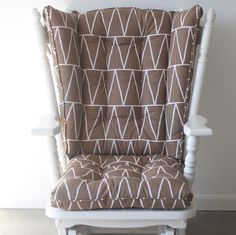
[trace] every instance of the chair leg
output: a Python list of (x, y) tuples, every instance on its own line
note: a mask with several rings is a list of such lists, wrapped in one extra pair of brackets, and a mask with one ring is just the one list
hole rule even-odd
[(67, 235), (67, 229), (65, 228), (58, 228), (57, 226), (57, 234), (60, 235)]
[(167, 226), (166, 227), (166, 235), (174, 235), (175, 231), (175, 229), (171, 227)]
[(158, 235), (165, 235), (166, 233), (166, 226), (162, 225), (161, 224), (158, 228)]
[(171, 227), (167, 226), (160, 226), (160, 235), (175, 235), (175, 229)]
[(60, 235), (68, 235), (68, 232), (66, 227), (65, 229), (62, 225), (61, 227), (61, 221), (56, 219), (55, 221), (55, 225), (57, 229), (57, 234)]
[(68, 231), (68, 235), (77, 235), (77, 231), (76, 227), (74, 228), (69, 228)]

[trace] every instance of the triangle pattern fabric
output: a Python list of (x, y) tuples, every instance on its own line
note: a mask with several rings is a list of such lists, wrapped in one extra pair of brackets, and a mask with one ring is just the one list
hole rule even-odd
[(181, 174), (179, 165), (174, 158), (160, 155), (146, 156), (107, 156), (107, 158), (101, 155), (79, 155), (71, 160), (68, 167), (61, 180), (52, 193), (52, 206), (68, 210), (80, 210), (110, 208), (146, 208), (153, 209), (157, 208), (166, 209), (183, 209), (190, 205), (190, 202), (193, 196), (188, 187)]
[(199, 22), (202, 15), (202, 9), (197, 5), (186, 11), (171, 12), (155, 9), (142, 9), (129, 7), (95, 10), (82, 13), (75, 11), (68, 13), (60, 11), (49, 6), (44, 9), (43, 15), (48, 34), (49, 42), (48, 52), (53, 56), (54, 85), (56, 91), (66, 157), (70, 159), (67, 170), (52, 193), (52, 206), (70, 210), (77, 210), (103, 208), (147, 208), (172, 209), (189, 207), (192, 196), (191, 192), (185, 183), (181, 171), (181, 161), (183, 157), (183, 146), (184, 140), (183, 125), (188, 117), (188, 111), (193, 73), (195, 54), (199, 32)]
[[(58, 104), (61, 105), (61, 117), (66, 120), (63, 133), (67, 151), (67, 155), (70, 159), (81, 153), (109, 154), (114, 151), (119, 155), (126, 154), (149, 154), (155, 149), (156, 153), (163, 153), (163, 147), (166, 146), (164, 152), (175, 158), (182, 158), (179, 147), (177, 152), (173, 146), (177, 147), (179, 142), (183, 143), (183, 125), (186, 119), (192, 80), (194, 58), (199, 28), (199, 20), (202, 14), (200, 6), (195, 6), (187, 11), (173, 13), (152, 9), (124, 8), (114, 8), (90, 11), (83, 14), (76, 12), (68, 13), (61, 12), (51, 7), (45, 8), (44, 14), (45, 22), (48, 28), (51, 48), (56, 48), (56, 53), (52, 50), (54, 65), (58, 67), (57, 82), (56, 86), (60, 87)], [(86, 113), (78, 114), (75, 110), (75, 104), (85, 105)], [(98, 152), (92, 148), (98, 146), (97, 141), (103, 145)], [(82, 139), (74, 138), (79, 135)], [(97, 107), (102, 107), (102, 111)]]

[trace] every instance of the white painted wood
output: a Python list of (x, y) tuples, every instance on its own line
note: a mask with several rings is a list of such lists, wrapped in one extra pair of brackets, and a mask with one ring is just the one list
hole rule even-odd
[[(60, 163), (61, 163), (61, 171), (63, 172), (65, 168), (67, 163), (67, 159), (65, 154), (63, 141), (61, 133), (56, 136), (57, 145), (57, 149)], [(47, 56), (48, 62), (50, 66), (51, 77), (47, 79), (53, 79), (53, 83), (56, 84), (56, 78), (55, 74), (52, 69), (53, 67), (53, 60), (52, 56), (48, 50), (46, 54)], [(53, 87), (54, 93), (58, 100), (59, 100), (59, 94), (56, 90), (54, 85)], [(55, 104), (55, 106), (58, 107), (56, 103)], [(55, 100), (53, 101), (56, 102)], [(58, 111), (59, 113), (59, 108)]]
[(161, 226), (160, 235), (175, 235), (175, 229), (169, 226)]
[(197, 136), (188, 136), (186, 140), (186, 148), (187, 154), (185, 159), (184, 176), (190, 186), (192, 186), (194, 181), (195, 173), (196, 157), (196, 153), (198, 149), (199, 143), (199, 137)]
[(62, 139), (62, 137), (61, 133), (59, 133), (54, 137), (56, 138), (57, 150), (59, 158), (59, 160), (61, 168), (62, 173), (63, 173), (67, 164), (67, 160), (68, 161), (66, 156), (65, 154), (64, 147)]
[(49, 116), (47, 116), (41, 117), (38, 124), (36, 124), (35, 128), (32, 129), (31, 134), (35, 136), (52, 136), (57, 135), (60, 131), (60, 125), (56, 119), (51, 115)]
[(60, 235), (68, 235), (67, 230), (68, 229), (57, 226), (57, 223), (55, 223), (57, 230), (57, 234)]
[(182, 220), (181, 223), (184, 224), (184, 220), (194, 217), (196, 214), (196, 207), (193, 199), (192, 206), (184, 210), (159, 210), (137, 209), (120, 209), (112, 210), (106, 209), (100, 210), (96, 210), (88, 211), (90, 210), (82, 211), (68, 211), (58, 208), (52, 207), (48, 201), (46, 208), (46, 215), (51, 218), (58, 219), (67, 219), (88, 220), (108, 221), (119, 220), (135, 220), (141, 222), (152, 220), (175, 220), (177, 219)]
[[(58, 110), (57, 106), (56, 97), (56, 93), (53, 84), (53, 74), (51, 70), (51, 66), (49, 66), (49, 61), (53, 62), (50, 60), (50, 56), (47, 52), (46, 48), (48, 43), (48, 39), (46, 30), (44, 26), (42, 25), (41, 20), (41, 15), (38, 10), (34, 7), (32, 14), (33, 14), (34, 24), (35, 34), (39, 36), (34, 38), (38, 39), (38, 41), (37, 46), (38, 44), (39, 61), (41, 61), (41, 65), (40, 67), (46, 79), (47, 86), (49, 90), (50, 97), (49, 101), (51, 113), (50, 116), (55, 117), (54, 120), (59, 120)], [(60, 164), (62, 172), (63, 171), (67, 162), (66, 159), (63, 148), (63, 145), (61, 135), (57, 135), (56, 137), (58, 154), (61, 165)], [(49, 130), (43, 129), (34, 129), (33, 131), (35, 135), (43, 134), (46, 135), (50, 135), (54, 134), (55, 135), (59, 133), (59, 132), (54, 130), (52, 134)], [(45, 125), (44, 128), (46, 127)]]
[(68, 229), (62, 228), (57, 228), (57, 234), (60, 235), (68, 235), (67, 230)]
[(77, 225), (85, 225), (101, 227), (112, 228), (138, 228), (152, 226), (163, 225), (167, 225), (174, 228), (186, 228), (186, 220), (195, 216), (196, 214), (196, 208), (194, 202), (191, 207), (185, 210), (154, 210), (132, 209), (108, 210), (79, 211), (67, 211), (57, 208), (52, 208), (48, 202), (46, 209), (46, 215), (51, 218), (58, 220), (60, 220), (60, 225), (63, 227), (69, 228), (73, 227)]
[(54, 187), (57, 183), (61, 176), (60, 167), (60, 163), (58, 159), (58, 157), (56, 145), (56, 141), (54, 136), (49, 136), (47, 141), (48, 143), (48, 157), (47, 155), (48, 164), (49, 176), (52, 187)]
[(159, 234), (157, 235), (166, 235), (166, 226), (164, 225), (160, 225), (159, 228)]
[(46, 79), (48, 89), (50, 94), (48, 102), (50, 106), (50, 111), (51, 111), (50, 115), (54, 116), (57, 121), (58, 114), (58, 110), (57, 107), (56, 98), (52, 81), (51, 71), (46, 54), (46, 46), (48, 42), (47, 32), (43, 26), (40, 21), (41, 17), (41, 15), (39, 11), (35, 8), (32, 11), (33, 18), (34, 32), (37, 37), (34, 38), (39, 41), (36, 43), (34, 43), (38, 46), (38, 50), (35, 52), (38, 52), (39, 61), (42, 63), (38, 65), (41, 70), (43, 75)]
[[(161, 225), (163, 229), (163, 234), (168, 235), (174, 235), (175, 229), (182, 229), (177, 231), (181, 234), (186, 227), (186, 220), (196, 215), (196, 209), (194, 203), (192, 207), (185, 210), (165, 210), (137, 210), (129, 209), (113, 210), (79, 211), (66, 211), (47, 205), (46, 214), (48, 217), (53, 218), (57, 221), (57, 227), (62, 229), (64, 233), (68, 227), (68, 235), (75, 235), (76, 233), (74, 226), (83, 225), (112, 228), (137, 228)], [(198, 148), (199, 136), (202, 135), (211, 135), (211, 130), (205, 127), (206, 121), (203, 117), (197, 115), (203, 78), (205, 74), (208, 49), (211, 36), (212, 26), (214, 19), (214, 10), (211, 9), (207, 15), (207, 22), (203, 32), (203, 36), (200, 51), (200, 56), (198, 63), (196, 74), (195, 85), (193, 91), (193, 96), (191, 104), (190, 115), (189, 121), (185, 124), (185, 134), (188, 135), (187, 144), (187, 154), (185, 162), (184, 175), (191, 186), (194, 180), (195, 166), (195, 156)], [(59, 178), (58, 167), (59, 163), (55, 158), (50, 158), (53, 166), (51, 176), (53, 183)], [(56, 151), (52, 151), (56, 149), (55, 137), (51, 136), (49, 138), (50, 147), (49, 151), (51, 156), (57, 155)], [(53, 98), (54, 110), (56, 106), (55, 94), (52, 94)], [(41, 36), (43, 44), (45, 41), (45, 37)], [(83, 231), (83, 235), (87, 235), (87, 231)], [(55, 110), (55, 117), (59, 116)], [(58, 149), (62, 147), (59, 145)], [(63, 166), (66, 164), (64, 161)], [(47, 73), (49, 72), (47, 68)]]
[[(68, 235), (77, 235), (77, 229), (75, 228), (72, 228), (68, 229)], [(87, 235), (85, 234), (80, 234), (83, 235)]]
[(167, 226), (166, 227), (166, 235), (174, 235), (175, 231), (175, 229), (171, 227)]
[(61, 166), (59, 161), (57, 149), (57, 145), (56, 140), (54, 135), (57, 135), (60, 131), (60, 126), (53, 116), (48, 116), (41, 119), (39, 125), (38, 123), (38, 127), (33, 128), (31, 132), (33, 136), (47, 136), (47, 151), (48, 155), (46, 157), (48, 164), (49, 176), (52, 187), (53, 186), (57, 183), (61, 176), (61, 172), (60, 170)]
[[(61, 219), (61, 226), (66, 228), (70, 228), (80, 224), (85, 224), (89, 226), (103, 227), (110, 228), (141, 228), (146, 227), (157, 226), (165, 224), (171, 227), (176, 228), (185, 228), (187, 224), (182, 224), (180, 220), (178, 218), (176, 219), (168, 219), (164, 220), (158, 217), (156, 219), (150, 220), (146, 220), (142, 221), (133, 219), (134, 220), (124, 220), (126, 219), (120, 220), (116, 220), (116, 218), (111, 219), (113, 220), (107, 220), (109, 221), (95, 219), (93, 220), (89, 220), (83, 219), (85, 220), (73, 219)], [(178, 213), (181, 214), (181, 213), (182, 212)]]
[(212, 9), (210, 9), (207, 14), (207, 20), (203, 30), (200, 47), (200, 55), (198, 60), (196, 72), (195, 81), (193, 89), (191, 104), (190, 108), (190, 112), (189, 114), (190, 116), (198, 114), (199, 109), (199, 105), (201, 94), (202, 87), (203, 83), (203, 80), (205, 76), (209, 50), (212, 34), (213, 27), (216, 15), (215, 16), (215, 11)]
[(113, 233), (118, 234), (156, 234), (160, 235), (161, 227), (164, 227), (162, 226), (151, 226), (153, 227), (137, 228), (111, 228), (93, 227), (89, 227), (89, 230), (91, 234), (109, 234)]
[(192, 115), (189, 119), (187, 123), (184, 126), (184, 134), (188, 136), (209, 136), (213, 134), (212, 129), (211, 129), (206, 126), (207, 122), (207, 120), (205, 117), (198, 115)]
[(55, 227), (56, 225), (58, 235), (68, 235), (68, 229), (67, 228), (62, 226), (62, 221), (59, 219), (55, 219)]
[(60, 235), (67, 235), (67, 229), (63, 228), (57, 228), (57, 234)]
[(212, 130), (205, 126), (207, 119), (197, 114), (198, 114), (199, 105), (203, 81), (206, 71), (207, 60), (212, 33), (214, 21), (215, 21), (215, 11), (212, 9), (210, 9), (207, 14), (207, 20), (203, 30), (200, 47), (200, 54), (197, 65), (195, 81), (192, 96), (190, 109), (189, 118), (188, 122), (184, 125), (184, 132), (187, 136), (186, 147), (187, 156), (186, 154), (185, 162), (184, 175), (189, 185), (192, 186), (194, 181), (195, 175), (196, 153), (198, 149), (199, 141), (198, 136), (205, 136), (212, 135)]
[(42, 118), (38, 127), (34, 128), (32, 131), (32, 135), (41, 135), (48, 136), (48, 152), (49, 154), (47, 158), (48, 160), (48, 165), (50, 177), (50, 181), (52, 185), (56, 184), (61, 175), (60, 171), (61, 167), (60, 162), (59, 164), (58, 158), (57, 145), (54, 136), (60, 132), (60, 126), (58, 122), (57, 123), (58, 117), (58, 112), (56, 102), (55, 94), (52, 81), (51, 72), (46, 55), (46, 47), (48, 39), (46, 32), (43, 26), (40, 22), (41, 16), (37, 9), (33, 9), (32, 13), (34, 22), (33, 21), (34, 27), (34, 31), (37, 36), (36, 39), (37, 40), (39, 61), (41, 61), (41, 66), (39, 65), (40, 69), (42, 70), (47, 82), (47, 86), (50, 91), (49, 103), (51, 112), (47, 117)]

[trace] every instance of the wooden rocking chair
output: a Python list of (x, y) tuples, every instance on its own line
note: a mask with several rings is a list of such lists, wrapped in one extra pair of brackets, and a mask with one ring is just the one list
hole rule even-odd
[[(48, 85), (51, 89), (52, 114), (42, 119), (40, 125), (32, 131), (35, 136), (48, 136), (50, 175), (53, 189), (50, 201), (46, 208), (46, 215), (54, 219), (60, 235), (88, 234), (97, 232), (104, 233), (110, 230), (101, 230), (102, 227), (111, 228), (113, 232), (122, 232), (121, 228), (142, 228), (155, 225), (155, 233), (164, 235), (185, 234), (188, 219), (196, 215), (196, 208), (191, 190), (194, 180), (196, 157), (200, 136), (212, 136), (212, 130), (206, 127), (207, 119), (198, 114), (200, 95), (206, 68), (209, 47), (215, 14), (213, 9), (208, 10), (206, 23), (202, 31), (199, 23), (203, 10), (197, 5), (186, 11), (173, 12), (151, 9), (125, 8), (113, 8), (90, 11), (83, 14), (76, 12), (66, 13), (49, 6), (44, 9), (40, 23), (40, 12), (34, 10), (35, 30), (38, 35), (42, 66), (48, 79)], [(195, 55), (198, 44), (200, 44), (200, 55), (197, 63), (194, 80), (192, 81)]]

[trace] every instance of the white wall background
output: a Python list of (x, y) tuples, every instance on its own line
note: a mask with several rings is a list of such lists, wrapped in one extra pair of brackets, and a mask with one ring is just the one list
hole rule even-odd
[(1, 81), (0, 90), (0, 145), (1, 149), (0, 158), (0, 208), (43, 208), (50, 192), (50, 186), (47, 173), (45, 144), (43, 138), (31, 137), (30, 130), (33, 125), (33, 120), (42, 114), (46, 114), (49, 109), (47, 98), (48, 91), (43, 77), (37, 65), (37, 58), (34, 52), (35, 41), (30, 28), (30, 14), (31, 8), (50, 4), (60, 9), (77, 9), (83, 11), (91, 9), (118, 6), (135, 6), (145, 8), (182, 9), (190, 7), (198, 2), (206, 12), (211, 7), (216, 8), (217, 18), (211, 54), (209, 58), (208, 75), (205, 80), (201, 105), (201, 113), (209, 118), (209, 126), (214, 129), (214, 137), (202, 138), (201, 149), (198, 154), (197, 175), (194, 189), (200, 209), (236, 209), (236, 153), (235, 149), (236, 143), (235, 133), (236, 109), (236, 78), (235, 74), (236, 60), (236, 2), (232, 0), (217, 1), (211, 0), (181, 0), (177, 1), (167, 0), (163, 1), (145, 0), (78, 0), (70, 1), (66, 0), (48, 1), (41, 0), (33, 1), (27, 0), (21, 1), (9, 0), (0, 2), (1, 11), (0, 16), (1, 27), (0, 32), (0, 64), (1, 72), (0, 77)]

